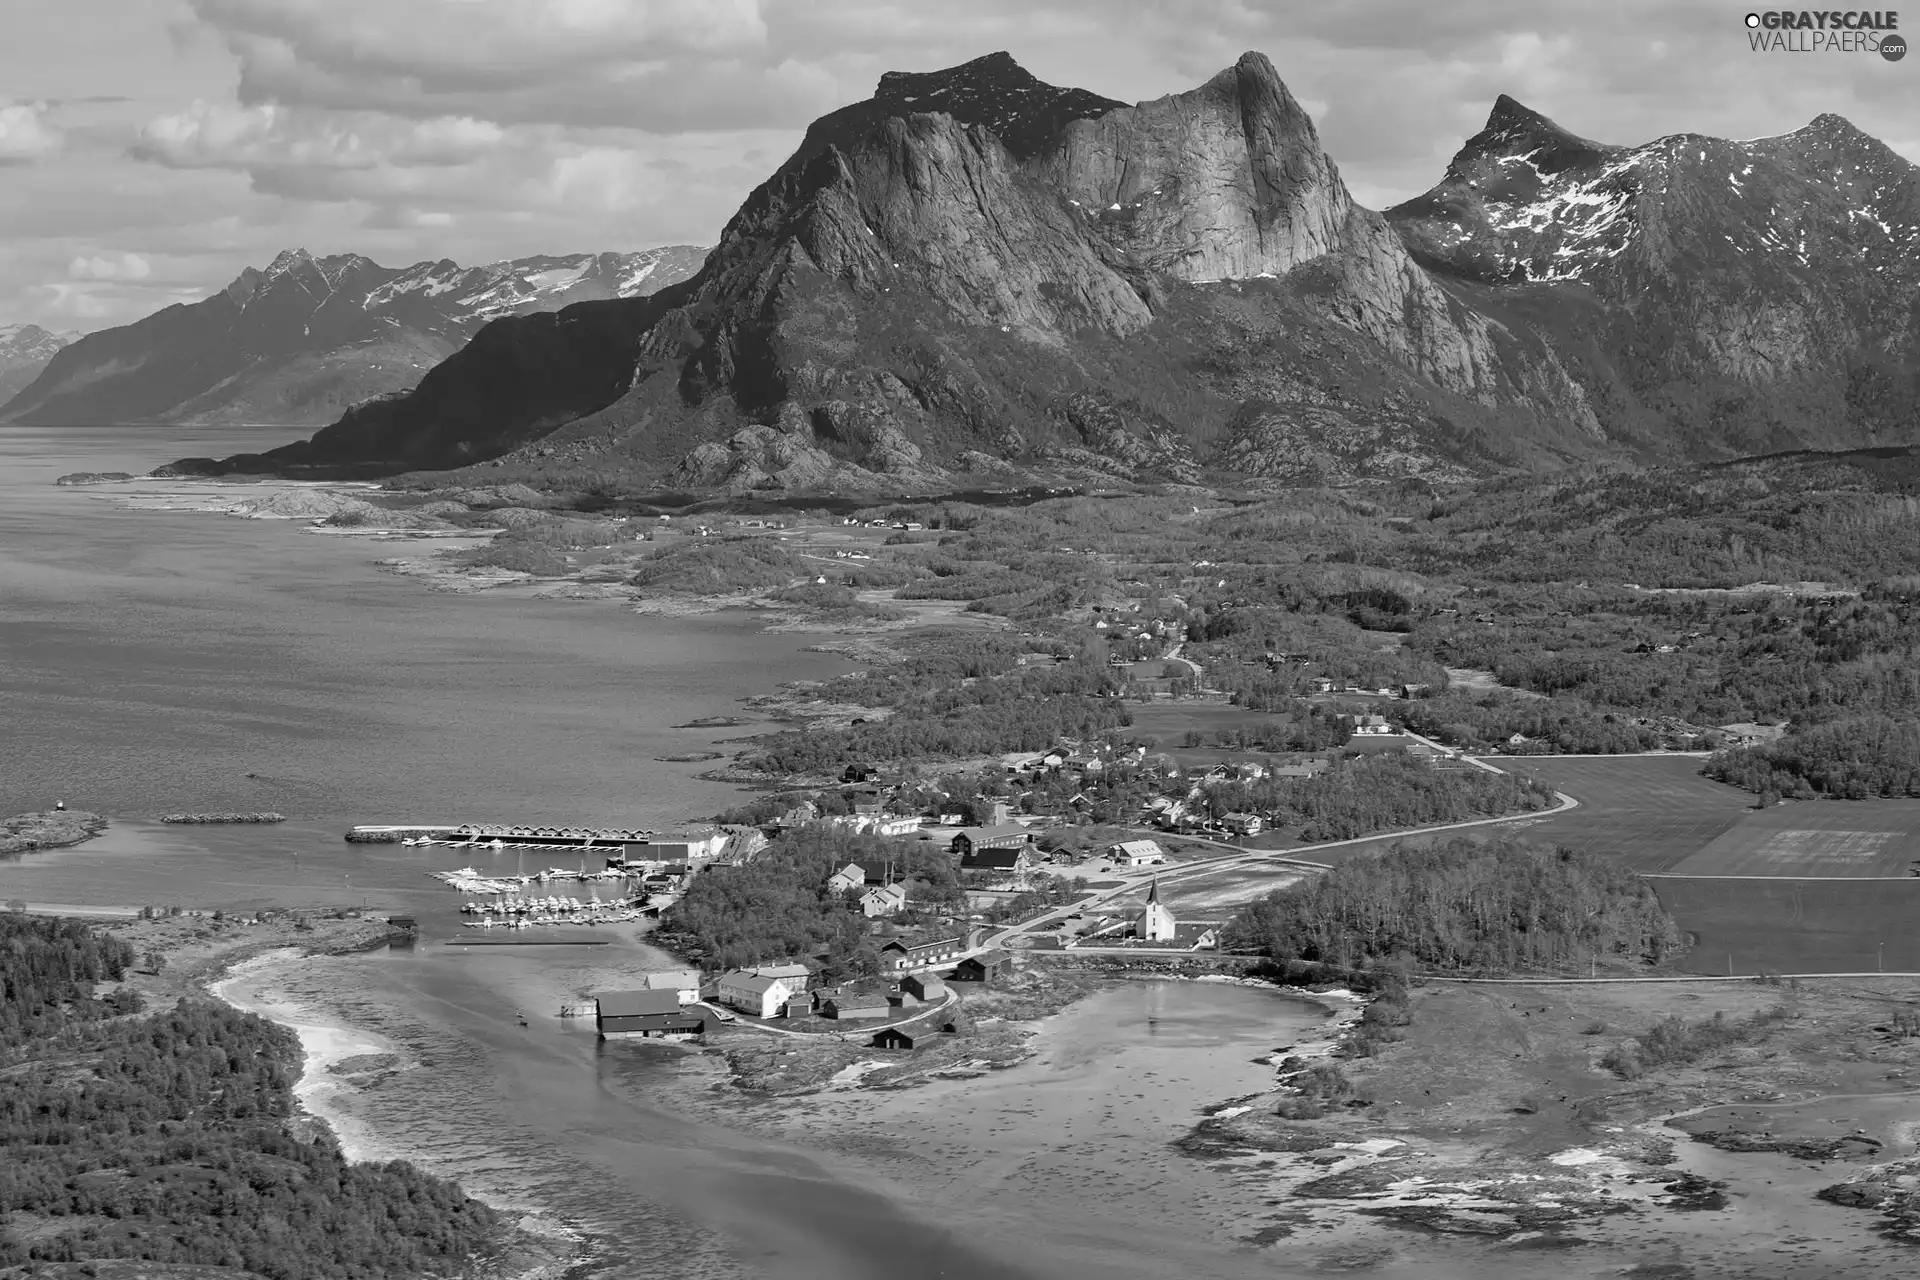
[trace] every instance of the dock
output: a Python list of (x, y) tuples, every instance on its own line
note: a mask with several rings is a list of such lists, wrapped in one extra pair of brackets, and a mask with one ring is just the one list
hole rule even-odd
[(495, 933), (474, 933), (446, 940), (443, 945), (451, 947), (577, 946), (607, 946), (618, 940), (615, 936), (603, 933), (578, 932), (558, 932), (548, 933), (537, 929), (502, 931)]

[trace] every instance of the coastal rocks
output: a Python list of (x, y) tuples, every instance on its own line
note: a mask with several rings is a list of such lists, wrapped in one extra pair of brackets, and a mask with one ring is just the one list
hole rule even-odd
[(332, 490), (313, 488), (271, 489), (262, 496), (243, 498), (227, 507), (227, 514), (254, 519), (338, 519), (358, 517), (367, 521), (393, 519), (395, 515), (360, 499)]
[(1687, 1131), (1695, 1140), (1725, 1151), (1744, 1153), (1781, 1153), (1806, 1161), (1872, 1158), (1885, 1146), (1880, 1140), (1861, 1134), (1814, 1138), (1756, 1133), (1738, 1129), (1690, 1129), (1687, 1120), (1675, 1122), (1674, 1127)]
[(170, 824), (273, 824), (287, 821), (286, 816), (278, 813), (173, 813), (162, 816), (160, 822)]
[(519, 483), (504, 484), (431, 491), (431, 496), (436, 499), (459, 503), (468, 508), (489, 509), (503, 507), (539, 508), (547, 504), (546, 496), (529, 486)]
[(1875, 1210), (1884, 1216), (1877, 1229), (1886, 1234), (1920, 1242), (1920, 1159), (1910, 1158), (1872, 1166), (1847, 1181), (1816, 1191), (1817, 1199), (1845, 1207)]
[(58, 477), (54, 483), (60, 486), (82, 486), (131, 480), (137, 478), (130, 473), (122, 472), (76, 472)]
[(0, 821), (0, 857), (27, 852), (68, 847), (82, 843), (102, 833), (108, 827), (108, 819), (94, 813), (74, 810), (54, 810), (20, 815)]

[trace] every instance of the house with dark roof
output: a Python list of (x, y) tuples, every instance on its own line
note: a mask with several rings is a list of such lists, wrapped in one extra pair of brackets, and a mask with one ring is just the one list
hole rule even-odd
[(1016, 874), (1028, 870), (1032, 865), (1036, 856), (1032, 844), (1018, 846), (971, 849), (960, 856), (959, 863), (960, 870), (993, 872)]
[(596, 1023), (599, 1036), (604, 1039), (627, 1038), (687, 1038), (703, 1036), (710, 1031), (711, 1014), (699, 1008), (683, 1008), (677, 990), (643, 990), (639, 991), (606, 993), (597, 997)]
[(949, 990), (939, 977), (926, 973), (909, 973), (901, 979), (901, 989), (903, 997), (917, 1002), (928, 1003), (935, 1003), (946, 998)]
[(838, 993), (822, 1001), (819, 1011), (821, 1016), (843, 1021), (881, 1019), (890, 1016), (892, 1005), (885, 995), (868, 992)]
[(936, 838), (943, 836), (947, 839), (950, 852), (963, 860), (968, 856), (983, 850), (1024, 848), (1031, 845), (1033, 836), (1029, 829), (1016, 823), (1006, 823), (987, 827), (958, 827), (950, 833), (942, 832)]
[(912, 1050), (915, 1045), (915, 1035), (889, 1026), (874, 1035), (871, 1043), (874, 1048), (900, 1050)]
[(988, 984), (1010, 977), (1014, 971), (1014, 959), (1010, 952), (998, 948), (961, 960), (957, 965), (952, 976), (955, 981), (981, 982)]
[(981, 931), (976, 929), (963, 936), (947, 936), (911, 943), (896, 939), (888, 942), (881, 949), (882, 965), (886, 972), (897, 975), (920, 970), (942, 967), (955, 963), (975, 946)]

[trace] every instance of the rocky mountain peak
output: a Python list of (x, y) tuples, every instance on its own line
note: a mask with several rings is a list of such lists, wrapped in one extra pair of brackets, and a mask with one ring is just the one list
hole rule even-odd
[(1449, 166), (1449, 175), (1478, 176), (1487, 165), (1521, 161), (1545, 176), (1579, 168), (1589, 168), (1623, 152), (1625, 148), (1600, 143), (1573, 133), (1543, 114), (1502, 93), (1497, 98), (1482, 130), (1466, 141)]
[(1097, 116), (1125, 104), (1081, 89), (1055, 87), (1036, 78), (1003, 51), (932, 72), (888, 72), (882, 76), (872, 99), (840, 109), (814, 122), (789, 167), (796, 167), (832, 146), (846, 151), (888, 119), (923, 114), (945, 114), (961, 124), (984, 127), (994, 133), (1009, 152), (1020, 159), (1032, 155), (1070, 121)]
[(314, 258), (303, 246), (284, 250), (276, 255), (265, 270), (264, 274), (270, 277), (284, 274), (304, 266), (314, 265)]

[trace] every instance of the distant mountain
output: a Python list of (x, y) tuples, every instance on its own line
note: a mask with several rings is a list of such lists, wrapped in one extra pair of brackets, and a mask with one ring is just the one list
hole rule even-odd
[(169, 307), (134, 324), (97, 332), (68, 345), (0, 408), (0, 417), (38, 424), (173, 422), (325, 423), (368, 397), (405, 390), (494, 318), (559, 308), (583, 300), (642, 296), (697, 272), (706, 251), (684, 245), (632, 253), (529, 257), (467, 269), (445, 259), (393, 270), (354, 254), (316, 258), (301, 249), (283, 252), (264, 270), (248, 268), (222, 291), (200, 302)]
[(696, 277), (643, 299), (598, 302), (492, 323), (405, 396), (360, 406), (307, 443), (187, 470), (389, 473), (493, 460), (554, 484), (613, 474), (626, 482), (721, 490), (928, 490), (1009, 474), (1155, 480), (1449, 476), (1601, 458), (1721, 457), (1763, 449), (1849, 446), (1913, 434), (1917, 371), (1912, 249), (1914, 166), (1830, 116), (1786, 138), (1738, 144), (1684, 136), (1628, 150), (1584, 141), (1504, 97), (1432, 194), (1382, 215), (1355, 205), (1308, 117), (1263, 55), (1248, 54), (1196, 90), (1133, 106), (1040, 82), (1002, 53), (940, 72), (885, 75), (874, 96), (815, 121), (796, 153), (746, 199)]
[(1568, 358), (1616, 435), (1638, 434), (1661, 451), (1695, 454), (1912, 443), (1920, 426), (1920, 168), (1836, 115), (1820, 115), (1802, 130), (1743, 142), (1684, 133), (1632, 148), (1584, 140), (1503, 94), (1482, 132), (1467, 141), (1433, 190), (1386, 213), (1418, 260), (1442, 276), (1477, 286), (1466, 295), (1502, 318), (1544, 332)]
[(33, 324), (0, 325), (0, 404), (33, 381), (57, 352), (82, 336), (78, 331), (55, 333)]

